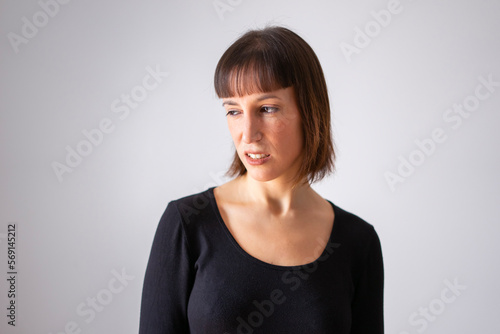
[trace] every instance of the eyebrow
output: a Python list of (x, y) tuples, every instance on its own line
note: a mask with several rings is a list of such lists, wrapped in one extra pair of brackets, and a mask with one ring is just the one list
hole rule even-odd
[(227, 100), (223, 102), (222, 105), (222, 106), (229, 105), (237, 105), (237, 103), (231, 100)]
[[(256, 99), (258, 100), (256, 101), (260, 101), (273, 98), (282, 100), (277, 96), (272, 94), (267, 94), (263, 95)], [(227, 100), (222, 103), (222, 106), (229, 105), (238, 105), (235, 101), (231, 100)]]

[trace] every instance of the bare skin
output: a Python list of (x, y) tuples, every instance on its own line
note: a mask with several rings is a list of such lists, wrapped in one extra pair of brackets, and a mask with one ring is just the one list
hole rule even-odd
[(214, 193), (220, 213), (228, 229), (240, 247), (250, 255), (264, 262), (281, 266), (295, 266), (310, 263), (317, 259), (325, 248), (332, 231), (334, 219), (334, 213), (330, 204), (312, 189), (308, 185), (293, 195), (293, 203), (288, 211), (280, 214), (272, 204), (268, 204), (255, 202), (245, 195), (245, 175), (215, 188)]
[[(223, 99), (223, 104), (226, 110), (229, 129), (239, 157), (247, 169), (248, 173), (213, 189), (220, 213), (226, 225), (234, 238), (247, 253), (261, 261), (280, 266), (292, 266), (306, 264), (314, 261), (320, 256), (328, 241), (333, 227), (334, 213), (331, 205), (311, 188), (309, 184), (292, 187), (292, 179), (298, 172), (303, 152), (303, 142), (299, 111), (296, 103), (293, 87), (272, 91)], [(247, 151), (271, 155), (270, 159), (262, 165), (253, 165), (248, 162)]]

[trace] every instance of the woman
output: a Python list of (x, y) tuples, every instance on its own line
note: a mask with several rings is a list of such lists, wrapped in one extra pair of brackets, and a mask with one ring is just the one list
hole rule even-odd
[(334, 171), (335, 157), (331, 135), (329, 98), (322, 69), (314, 52), (304, 40), (290, 30), (280, 27), (270, 27), (260, 30), (249, 31), (228, 48), (218, 63), (215, 74), (215, 89), (225, 109), (228, 125), (236, 150), (228, 175), (237, 177), (225, 184), (170, 202), (160, 221), (153, 243), (144, 282), (139, 333), (302, 333), (383, 333), (383, 262), (379, 239), (372, 225), (320, 196), (309, 185)]

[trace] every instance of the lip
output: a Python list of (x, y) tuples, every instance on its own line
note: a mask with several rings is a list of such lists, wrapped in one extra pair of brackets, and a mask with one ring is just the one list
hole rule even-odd
[(268, 155), (268, 153), (257, 151), (244, 151), (244, 153), (245, 155), (250, 154), (264, 154)]
[(268, 161), (271, 157), (270, 153), (268, 156), (260, 159), (253, 159), (248, 156), (247, 153), (254, 154), (267, 154), (265, 153), (259, 153), (249, 152), (245, 152), (245, 157), (247, 161), (250, 165), (261, 165)]

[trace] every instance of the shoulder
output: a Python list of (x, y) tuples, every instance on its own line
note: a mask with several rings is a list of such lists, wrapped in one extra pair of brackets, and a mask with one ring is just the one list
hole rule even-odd
[(333, 204), (335, 212), (335, 218), (339, 223), (339, 227), (346, 232), (350, 232), (359, 236), (364, 235), (369, 235), (375, 233), (375, 229), (373, 225), (369, 223), (364, 219), (357, 215), (338, 206)]
[(211, 188), (207, 190), (172, 200), (168, 203), (162, 215), (158, 225), (155, 238), (159, 244), (169, 244), (173, 245), (179, 242), (185, 242), (192, 250), (196, 250), (199, 241), (203, 236), (207, 230), (213, 230), (213, 227), (217, 220), (214, 212), (211, 207)]
[(335, 213), (334, 228), (336, 239), (341, 242), (351, 246), (358, 251), (364, 252), (375, 245), (380, 243), (379, 238), (374, 226), (359, 216), (332, 203), (334, 206)]
[(335, 228), (334, 238), (343, 250), (345, 255), (350, 259), (354, 277), (356, 281), (365, 270), (373, 270), (381, 272), (383, 271), (382, 249), (379, 237), (373, 225), (357, 215), (334, 205), (336, 216), (334, 223), (339, 223)]
[(211, 187), (203, 191), (175, 199), (168, 202), (167, 206), (162, 216), (161, 220), (165, 223), (172, 225), (173, 224), (177, 225), (187, 232), (191, 230), (201, 222), (214, 221), (214, 212), (212, 208), (213, 204), (213, 192)]

